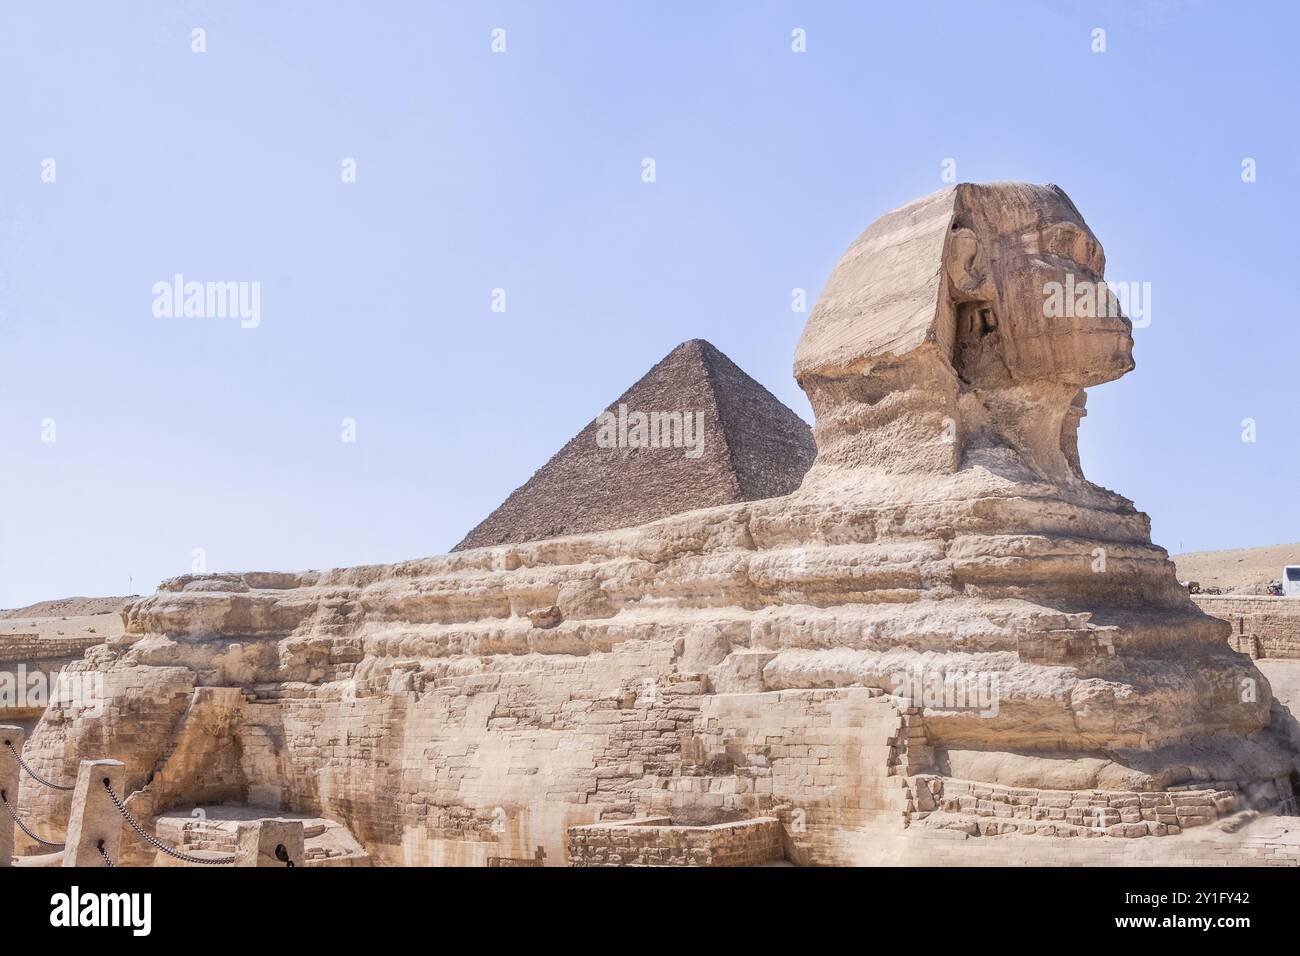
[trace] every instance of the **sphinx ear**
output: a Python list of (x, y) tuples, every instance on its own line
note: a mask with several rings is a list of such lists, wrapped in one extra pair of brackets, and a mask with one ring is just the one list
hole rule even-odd
[(974, 230), (954, 223), (950, 232), (945, 263), (945, 270), (954, 289), (961, 297), (976, 297), (987, 281), (987, 271), (981, 244)]

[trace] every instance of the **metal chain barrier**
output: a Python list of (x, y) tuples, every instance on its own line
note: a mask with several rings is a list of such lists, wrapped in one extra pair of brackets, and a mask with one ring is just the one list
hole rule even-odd
[(97, 843), (96, 848), (104, 861), (106, 867), (116, 867), (115, 863), (110, 857), (104, 847), (104, 841), (100, 839)]
[(127, 809), (112, 788), (109, 778), (104, 777), (103, 784), (111, 799), (121, 815), (136, 833), (149, 844), (159, 851), (183, 862), (202, 865), (229, 865), (235, 863), (239, 854), (234, 855), (210, 858), (201, 858), (184, 853), (166, 845), (147, 832), (137, 821)]
[(5, 740), (4, 743), (11, 754), (21, 767), (35, 780), (48, 788), (61, 791), (71, 791), (75, 789), (75, 785), (66, 786), (54, 783), (46, 779), (38, 774), (27, 765), (21, 756), (13, 746), (11, 740)]
[(0, 790), (0, 801), (3, 805), (6, 812), (23, 833), (40, 845), (53, 849), (64, 849), (65, 844), (44, 840), (32, 831), (19, 817), (7, 799), (7, 794), (4, 790)]

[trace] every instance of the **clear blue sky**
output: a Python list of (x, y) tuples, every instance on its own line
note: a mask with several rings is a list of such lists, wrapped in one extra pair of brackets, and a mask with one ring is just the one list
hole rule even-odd
[[(1152, 514), (1155, 541), (1174, 551), (1298, 541), (1296, 230), (1300, 184), (1294, 4), (1178, 3), (468, 3), (6, 3), (0, 30), (0, 607), (71, 594), (119, 594), (189, 570), (193, 548), (205, 548), (209, 570), (292, 569), (386, 562), (444, 552), (623, 389), (683, 339), (706, 337), (806, 418), (812, 414), (790, 371), (803, 316), (790, 312), (791, 288), (817, 293), (846, 245), (881, 212), (941, 187), (941, 163), (953, 157), (960, 181), (1013, 179), (1062, 184), (1107, 248), (1109, 279), (1152, 283), (1152, 327), (1136, 331), (1136, 372), (1092, 392), (1080, 439), (1086, 473)], [(190, 279), (261, 282), (261, 326), (242, 330), (235, 319), (155, 319), (151, 286), (180, 272)], [(807, 53), (790, 52), (793, 28), (807, 30)], [(356, 158), (357, 183), (340, 181), (343, 158)], [(1107, 52), (1091, 53), (1093, 27), (1106, 29)], [(1240, 181), (1244, 157), (1256, 159), (1258, 182)], [(644, 157), (656, 159), (657, 183), (640, 181)], [(207, 53), (192, 53), (192, 28), (205, 28)], [(506, 54), (490, 51), (494, 27), (506, 29)], [(357, 442), (339, 440), (345, 417), (357, 420)], [(506, 313), (490, 310), (492, 289), (506, 289)], [(1241, 441), (1244, 417), (1257, 420), (1257, 442)], [(56, 182), (41, 182), (44, 159), (55, 159)], [(54, 419), (56, 441), (42, 442), (43, 420)]]

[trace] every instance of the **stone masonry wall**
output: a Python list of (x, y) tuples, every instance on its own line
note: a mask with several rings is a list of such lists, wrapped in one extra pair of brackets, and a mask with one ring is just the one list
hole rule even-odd
[(1091, 836), (1134, 837), (1175, 835), (1185, 828), (1207, 825), (1242, 808), (1243, 798), (1233, 782), (1217, 782), (1207, 787), (1177, 787), (1167, 791), (1147, 793), (1095, 790), (1065, 791), (1018, 788), (933, 777), (921, 779), (929, 784), (939, 810), (968, 818), (961, 823), (944, 825), (988, 836), (1003, 833), (1051, 836)]
[(723, 867), (755, 866), (780, 861), (784, 856), (781, 823), (771, 817), (705, 826), (673, 826), (668, 818), (658, 817), (616, 823), (574, 827), (569, 833), (569, 859), (572, 866), (700, 866)]
[[(515, 670), (442, 678), (418, 687), (386, 688), (381, 696), (361, 686), (346, 693), (271, 688), (245, 708), (242, 761), (252, 803), (343, 818), (381, 862), (485, 865), (489, 857), (531, 857), (542, 846), (548, 866), (563, 864), (570, 827), (654, 815), (670, 816), (675, 823), (708, 826), (765, 816), (777, 817), (790, 833), (792, 859), (806, 863), (854, 862), (872, 857), (872, 828), (901, 829), (914, 806), (906, 775), (916, 754), (930, 757), (916, 717), (899, 710), (891, 698), (867, 688), (704, 694), (704, 680), (674, 670), (672, 644), (628, 641), (609, 654), (514, 661)], [(391, 800), (375, 801), (375, 774)]]
[[(96, 635), (51, 638), (34, 633), (14, 633), (0, 636), (0, 721), (17, 722), (30, 729), (33, 721), (43, 713), (59, 673), (65, 666), (82, 656), (88, 648), (102, 642), (102, 636)], [(38, 694), (33, 680), (38, 674), (43, 676)]]
[(916, 756), (929, 761), (929, 749), (910, 716), (877, 689), (847, 688), (713, 695), (703, 699), (699, 727), (689, 755), (699, 773), (731, 774), (694, 779), (688, 769), (653, 806), (675, 817), (706, 796), (699, 791), (724, 787), (735, 791), (719, 801), (749, 815), (772, 815), (781, 821), (790, 839), (789, 858), (797, 864), (858, 864), (879, 856), (872, 832), (900, 832), (914, 806), (906, 777)]
[(53, 637), (32, 633), (14, 633), (0, 636), (0, 662), (26, 663), (30, 666), (37, 661), (64, 661), (79, 658), (90, 648), (104, 641), (104, 636), (96, 634), (67, 637)]
[(1193, 601), (1205, 612), (1228, 622), (1233, 627), (1230, 642), (1234, 648), (1255, 658), (1300, 658), (1300, 599), (1269, 596), (1202, 595), (1192, 595)]
[(540, 655), (496, 659), (500, 670), (422, 680), (416, 673), (378, 689), (359, 682), (323, 687), (258, 688), (259, 696), (245, 708), (242, 764), (252, 802), (343, 819), (379, 861), (392, 864), (485, 865), (490, 857), (530, 858), (542, 846), (548, 866), (565, 863), (565, 835), (570, 826), (645, 815), (648, 793), (663, 790), (679, 768), (682, 740), (690, 736), (700, 705), (703, 681), (675, 670), (672, 642), (628, 641), (608, 653), (583, 656)]

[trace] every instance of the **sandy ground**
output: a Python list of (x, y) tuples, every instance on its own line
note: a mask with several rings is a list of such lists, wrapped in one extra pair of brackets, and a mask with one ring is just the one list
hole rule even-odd
[(1269, 681), (1274, 697), (1286, 706), (1293, 714), (1300, 713), (1300, 659), (1263, 658), (1255, 661), (1256, 665)]
[(1179, 580), (1198, 581), (1203, 588), (1216, 587), (1227, 593), (1264, 594), (1268, 582), (1281, 580), (1283, 566), (1290, 564), (1300, 564), (1300, 543), (1244, 549), (1187, 553), (1173, 556)]
[(120, 614), (85, 615), (70, 617), (40, 617), (0, 620), (0, 639), (11, 634), (35, 634), (43, 638), (69, 638), (97, 634), (104, 640), (119, 635), (123, 632), (123, 623)]
[(103, 639), (120, 635), (124, 629), (120, 612), (125, 603), (133, 598), (123, 597), (89, 598), (75, 597), (41, 602), (24, 608), (0, 611), (0, 639), (9, 634), (35, 634), (43, 638), (78, 637), (96, 634)]

